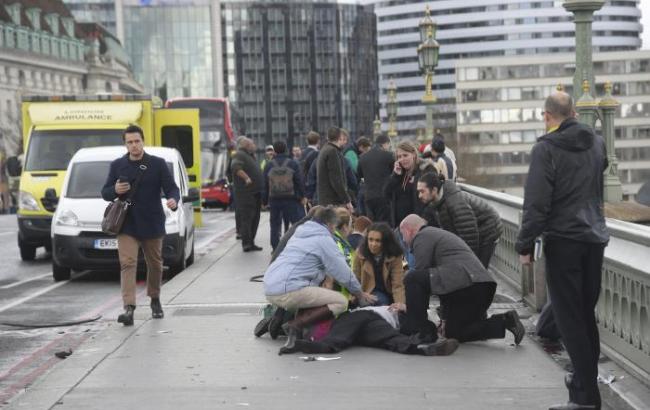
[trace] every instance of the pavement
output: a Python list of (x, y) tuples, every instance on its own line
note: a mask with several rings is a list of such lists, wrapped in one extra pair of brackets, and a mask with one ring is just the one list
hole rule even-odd
[(192, 266), (164, 285), (161, 298), (166, 316), (161, 320), (153, 320), (146, 298), (138, 302), (135, 326), (127, 327), (114, 323), (74, 348), (72, 355), (60, 362), (6, 405), (8, 409), (112, 409), (296, 409), (327, 409), (340, 408), (363, 409), (547, 409), (549, 405), (567, 401), (567, 393), (563, 383), (564, 370), (527, 336), (520, 346), (515, 346), (510, 332), (506, 339), (464, 344), (450, 357), (408, 356), (376, 349), (355, 347), (334, 355), (322, 355), (336, 360), (306, 362), (301, 359), (302, 354), (278, 356), (277, 351), (284, 341), (253, 337), (253, 328), (261, 317), (261, 308), (266, 304), (261, 283), (248, 280), (253, 275), (262, 274), (270, 259), (267, 221), (263, 216), (257, 243), (265, 247), (263, 252), (243, 253), (232, 232)]

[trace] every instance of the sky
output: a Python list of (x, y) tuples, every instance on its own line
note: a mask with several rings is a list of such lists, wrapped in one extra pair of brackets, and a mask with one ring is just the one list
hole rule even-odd
[(645, 31), (642, 34), (642, 43), (643, 41), (642, 48), (645, 49), (650, 49), (650, 0), (640, 0), (640, 6), (642, 14), (642, 18), (641, 22)]

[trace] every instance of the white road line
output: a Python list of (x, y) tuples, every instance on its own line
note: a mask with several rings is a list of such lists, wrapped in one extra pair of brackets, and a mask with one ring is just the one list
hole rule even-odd
[(200, 250), (208, 245), (213, 241), (220, 236), (233, 229), (234, 225), (205, 238), (201, 238), (203, 239), (199, 242), (195, 243), (195, 247), (199, 250)]
[(25, 283), (42, 279), (47, 277), (51, 277), (52, 275), (51, 273), (47, 273), (38, 276), (26, 279), (6, 285), (2, 286), (0, 286), (0, 289), (9, 289), (14, 287), (19, 286)]
[(64, 285), (68, 282), (66, 280), (61, 282), (57, 283), (42, 289), (30, 295), (17, 300), (4, 306), (0, 307), (0, 312), (7, 310), (26, 302), (48, 292)]
[[(0, 312), (7, 310), (26, 302), (37, 297), (57, 288), (62, 286), (68, 283), (68, 281), (62, 281), (57, 283), (56, 283), (17, 300), (6, 305), (0, 307)], [(75, 279), (86, 275), (88, 272), (87, 270), (79, 275), (75, 276)]]

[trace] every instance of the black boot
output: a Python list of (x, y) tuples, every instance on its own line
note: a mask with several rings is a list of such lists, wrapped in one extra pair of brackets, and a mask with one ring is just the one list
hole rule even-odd
[(310, 354), (319, 353), (335, 353), (335, 350), (328, 345), (320, 342), (314, 342), (303, 340), (296, 340), (293, 347), (289, 348), (285, 347), (280, 348), (278, 355), (289, 354), (297, 352), (301, 352)]
[(151, 304), (150, 304), (152, 312), (152, 318), (156, 319), (160, 319), (164, 317), (164, 314), (159, 298), (151, 298)]
[(512, 333), (513, 333), (516, 345), (520, 344), (525, 334), (525, 329), (519, 318), (518, 313), (514, 310), (510, 310), (504, 314), (505, 328)]
[(126, 305), (124, 308), (124, 313), (120, 314), (117, 319), (118, 323), (122, 323), (125, 326), (132, 326), (134, 322), (134, 317), (133, 319), (135, 307), (134, 305)]
[(301, 310), (297, 315), (296, 318), (282, 325), (282, 328), (287, 336), (287, 340), (284, 347), (288, 349), (293, 349), (297, 338), (302, 334), (302, 329), (306, 326), (322, 320), (328, 319), (333, 317), (332, 313), (327, 306), (320, 306), (318, 307), (310, 308)]
[(268, 325), (268, 329), (270, 336), (274, 341), (278, 336), (281, 330), (286, 310), (280, 307), (278, 307), (271, 318)]
[(439, 337), (437, 341), (433, 343), (420, 344), (416, 347), (420, 353), (427, 356), (443, 356), (450, 355), (459, 347), (459, 342), (455, 339), (448, 339), (443, 337)]

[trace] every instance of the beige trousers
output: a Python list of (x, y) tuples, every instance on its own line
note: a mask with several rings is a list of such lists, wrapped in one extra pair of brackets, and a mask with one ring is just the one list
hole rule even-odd
[(339, 292), (319, 287), (308, 286), (296, 291), (291, 292), (281, 295), (266, 296), (267, 300), (273, 304), (281, 307), (288, 311), (295, 311), (302, 308), (308, 308), (326, 305), (335, 317), (346, 311), (348, 307), (348, 301), (344, 295)]
[(139, 240), (129, 235), (123, 234), (117, 235), (118, 245), (118, 251), (121, 270), (121, 290), (124, 305), (136, 305), (136, 278), (139, 247), (142, 247), (145, 260), (147, 267), (147, 295), (152, 298), (159, 298), (163, 271), (162, 250), (163, 237), (153, 239)]

